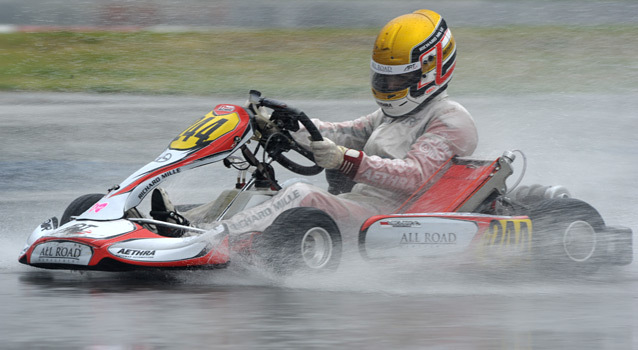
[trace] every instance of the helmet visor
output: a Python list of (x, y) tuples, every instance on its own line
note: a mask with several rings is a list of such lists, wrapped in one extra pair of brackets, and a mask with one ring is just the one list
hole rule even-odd
[(378, 73), (373, 71), (371, 80), (372, 88), (383, 93), (389, 93), (404, 90), (418, 83), (421, 78), (421, 69), (418, 70), (401, 74), (397, 74), (391, 75)]

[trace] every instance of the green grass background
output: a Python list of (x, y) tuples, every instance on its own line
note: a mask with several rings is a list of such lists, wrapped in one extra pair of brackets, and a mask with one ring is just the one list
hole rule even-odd
[[(372, 45), (378, 29), (225, 30), (202, 32), (168, 33), (140, 32), (124, 33), (102, 32), (57, 32), (0, 34), (0, 91), (50, 91), (209, 95), (244, 95), (250, 89), (259, 89), (270, 96), (324, 98), (356, 98), (369, 96), (369, 63)], [(458, 47), (458, 63), (451, 89), (455, 92), (471, 94), (557, 92), (609, 92), (638, 91), (638, 26), (555, 27), (453, 28)]]

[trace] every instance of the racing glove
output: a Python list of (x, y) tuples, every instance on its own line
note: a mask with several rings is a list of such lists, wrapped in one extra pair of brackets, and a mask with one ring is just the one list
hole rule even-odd
[(326, 169), (334, 169), (338, 168), (341, 172), (350, 177), (354, 177), (355, 176), (363, 156), (362, 152), (337, 145), (332, 141), (324, 137), (323, 141), (310, 141), (310, 147), (314, 155), (316, 164)]

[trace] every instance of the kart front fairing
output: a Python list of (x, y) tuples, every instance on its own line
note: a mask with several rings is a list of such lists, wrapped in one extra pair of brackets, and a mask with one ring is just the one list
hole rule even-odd
[(35, 230), (28, 241), (21, 255), (20, 261), (33, 266), (54, 269), (84, 269), (110, 271), (122, 271), (141, 268), (184, 268), (203, 267), (208, 268), (223, 267), (229, 262), (229, 248), (228, 237), (223, 237), (221, 228), (215, 228), (200, 235), (178, 238), (172, 238), (160, 236), (141, 225), (124, 219), (106, 221), (74, 220), (56, 229), (47, 229), (42, 225)]
[(87, 211), (76, 219), (81, 220), (113, 220), (122, 218), (126, 211), (139, 205), (146, 195), (168, 178), (187, 170), (225, 159), (247, 142), (252, 137), (253, 133), (249, 114), (241, 107), (233, 105), (219, 105), (212, 111), (181, 133), (170, 143), (168, 148), (153, 161), (140, 169), (110, 191), (106, 196)]
[(29, 237), (19, 259), (23, 263), (39, 267), (70, 269), (88, 269), (118, 271), (144, 267), (157, 268), (223, 267), (229, 262), (229, 242), (221, 226), (206, 230), (191, 228), (185, 228), (198, 234), (181, 237), (166, 237), (158, 234), (152, 225), (156, 224), (153, 220), (136, 217), (135, 210), (142, 200), (165, 180), (184, 171), (225, 159), (246, 143), (253, 136), (252, 117), (244, 108), (234, 105), (224, 104), (218, 106), (173, 139), (166, 150), (153, 161), (141, 168), (118, 185), (111, 188), (107, 194), (83, 213), (58, 227), (58, 219), (52, 218), (38, 226)]

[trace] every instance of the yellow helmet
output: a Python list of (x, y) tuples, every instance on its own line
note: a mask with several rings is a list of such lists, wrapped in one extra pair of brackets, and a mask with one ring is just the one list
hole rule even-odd
[(418, 10), (412, 13), (400, 16), (387, 23), (381, 30), (375, 41), (371, 63), (371, 75), (372, 91), (376, 101), (386, 115), (396, 117), (410, 113), (445, 89), (452, 76), (455, 67), (456, 51), (455, 41), (443, 18), (436, 12), (429, 10)]

